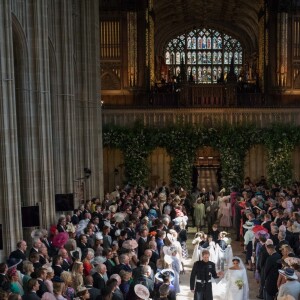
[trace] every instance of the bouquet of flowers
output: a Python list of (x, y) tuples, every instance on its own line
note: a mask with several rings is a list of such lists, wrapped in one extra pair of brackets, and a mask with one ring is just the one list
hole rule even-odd
[(242, 288), (244, 284), (244, 283), (242, 279), (239, 279), (235, 281), (235, 283), (238, 287), (239, 289), (243, 289)]

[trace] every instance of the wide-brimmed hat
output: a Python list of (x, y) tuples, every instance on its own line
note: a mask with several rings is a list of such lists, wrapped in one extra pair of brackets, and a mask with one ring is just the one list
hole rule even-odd
[(168, 265), (172, 264), (173, 260), (171, 256), (167, 254), (164, 256), (164, 259), (165, 263), (170, 264)]
[(283, 270), (279, 270), (279, 274), (280, 273), (287, 278), (292, 279), (296, 279), (294, 280), (298, 279), (298, 277), (295, 273), (294, 269), (290, 268), (286, 268)]
[(249, 230), (254, 228), (254, 226), (253, 222), (248, 221), (247, 220), (245, 224), (243, 224), (243, 228), (244, 228)]
[(267, 230), (263, 225), (255, 225), (253, 228), (253, 232), (255, 233), (261, 231), (263, 231), (267, 233), (268, 232), (268, 228)]
[(34, 239), (39, 239), (43, 237), (44, 235), (42, 231), (40, 230), (42, 229), (34, 229), (31, 233), (31, 237)]
[(136, 240), (127, 240), (123, 242), (122, 246), (123, 248), (132, 250), (137, 248), (138, 246), (138, 242), (137, 244)]
[(172, 234), (168, 233), (167, 232), (167, 237), (170, 242), (173, 243), (174, 241), (174, 236)]
[(134, 287), (135, 294), (141, 299), (149, 299), (150, 295), (150, 293), (147, 287), (141, 284), (136, 284)]
[(300, 265), (300, 258), (296, 257), (288, 257), (283, 260), (290, 266), (295, 265), (295, 264)]
[(14, 258), (9, 258), (6, 262), (6, 263), (8, 267), (8, 269), (11, 269), (17, 267), (22, 261), (22, 259)]
[(114, 216), (115, 221), (119, 223), (123, 222), (125, 220), (126, 216), (126, 214), (124, 213), (118, 212), (120, 213), (116, 213)]
[(158, 281), (163, 282), (164, 277), (165, 277), (169, 276), (170, 278), (170, 282), (172, 282), (174, 280), (175, 276), (175, 274), (173, 270), (171, 269), (164, 269), (160, 271), (155, 274), (155, 277)]
[(91, 262), (94, 266), (95, 264), (95, 266), (100, 264), (106, 262), (107, 258), (102, 256), (96, 256), (96, 258), (95, 256)]
[(256, 239), (258, 239), (262, 236), (266, 237), (266, 239), (269, 239), (270, 236), (269, 233), (263, 230), (259, 230), (261, 231), (254, 232), (256, 233), (254, 234)]

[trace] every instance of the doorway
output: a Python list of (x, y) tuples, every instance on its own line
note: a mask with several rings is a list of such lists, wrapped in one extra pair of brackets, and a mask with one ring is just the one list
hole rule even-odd
[(211, 147), (205, 146), (197, 150), (195, 158), (194, 166), (197, 170), (198, 175), (197, 182), (197, 187), (200, 189), (204, 188), (207, 190), (211, 188), (215, 191), (218, 191), (220, 183), (220, 154), (217, 150)]

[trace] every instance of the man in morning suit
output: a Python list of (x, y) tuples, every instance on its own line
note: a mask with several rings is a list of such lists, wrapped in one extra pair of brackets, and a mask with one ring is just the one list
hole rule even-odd
[(140, 232), (140, 237), (138, 241), (138, 258), (140, 258), (144, 253), (146, 247), (148, 234), (149, 233), (148, 229), (143, 228)]
[(41, 298), (37, 295), (37, 291), (38, 291), (40, 286), (38, 280), (33, 278), (29, 280), (27, 285), (29, 292), (24, 294), (22, 297), (22, 300), (40, 300)]
[(264, 288), (264, 299), (267, 300), (273, 300), (278, 290), (277, 285), (276, 283), (278, 278), (279, 274), (278, 270), (280, 269), (280, 265), (276, 262), (281, 259), (281, 255), (275, 251), (275, 246), (272, 244), (266, 246), (267, 251), (269, 255), (269, 256), (266, 261), (263, 274), (264, 278), (263, 279), (265, 283)]
[(106, 273), (107, 271), (106, 265), (102, 264), (97, 265), (96, 268), (96, 272), (92, 275), (93, 279), (93, 287), (98, 289), (102, 292), (104, 289), (106, 285), (107, 277)]
[(191, 274), (190, 281), (190, 289), (194, 294), (194, 300), (213, 300), (211, 277), (217, 278), (223, 274), (221, 272), (217, 274), (215, 268), (215, 264), (208, 259), (210, 254), (208, 250), (202, 250), (202, 260), (194, 263)]

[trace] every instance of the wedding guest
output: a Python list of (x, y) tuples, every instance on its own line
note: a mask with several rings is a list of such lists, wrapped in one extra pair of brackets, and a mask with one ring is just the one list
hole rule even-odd
[(202, 260), (194, 263), (191, 274), (190, 279), (190, 290), (195, 294), (193, 299), (213, 300), (211, 277), (218, 278), (218, 275), (222, 275), (222, 273), (217, 274), (215, 268), (215, 264), (209, 260), (209, 251), (203, 249), (202, 256)]
[(296, 299), (298, 299), (300, 294), (300, 283), (298, 280), (298, 276), (295, 274), (294, 269), (290, 268), (287, 268), (283, 270), (279, 270), (279, 271), (286, 279), (286, 283), (282, 284), (279, 289), (277, 298), (287, 295), (289, 295), (295, 298)]
[(278, 290), (276, 283), (278, 278), (278, 271), (280, 266), (277, 262), (281, 257), (279, 253), (276, 252), (275, 247), (272, 243), (266, 246), (266, 248), (269, 255), (269, 256), (266, 261), (263, 274), (264, 278), (263, 279), (265, 283), (264, 292), (264, 299), (267, 300), (273, 300)]
[(253, 230), (254, 225), (252, 222), (248, 221), (246, 221), (246, 222), (243, 226), (243, 228), (247, 230), (245, 233), (244, 238), (244, 249), (246, 252), (246, 261), (249, 266), (248, 270), (253, 270), (253, 266), (251, 258), (253, 252), (254, 246), (252, 240), (253, 242), (254, 236)]

